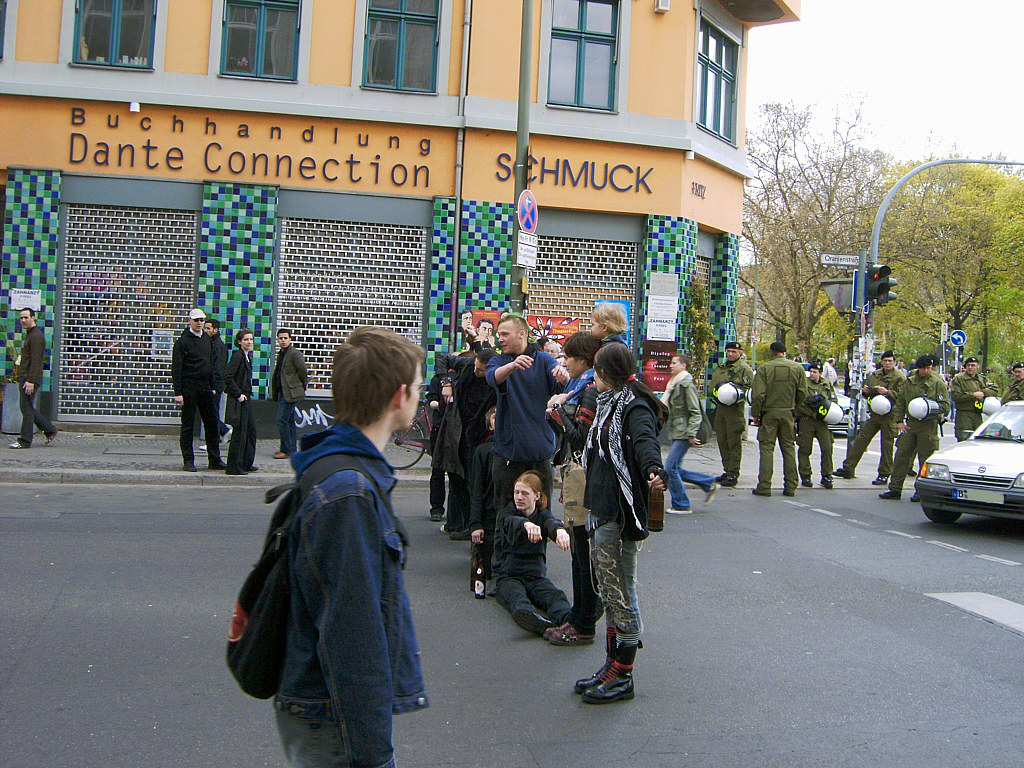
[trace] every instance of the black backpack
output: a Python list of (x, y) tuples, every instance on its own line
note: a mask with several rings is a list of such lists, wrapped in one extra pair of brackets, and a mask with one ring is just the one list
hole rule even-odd
[(298, 482), (280, 485), (267, 491), (264, 502), (269, 504), (280, 498), (272, 516), (260, 558), (246, 579), (237, 597), (228, 634), (226, 658), (229, 669), (243, 691), (256, 698), (267, 699), (277, 693), (284, 662), (290, 604), (290, 579), (288, 555), (288, 540), (298, 510), (311, 489), (337, 471), (355, 469), (373, 480), (359, 459), (351, 455), (333, 454), (317, 460), (302, 473)]

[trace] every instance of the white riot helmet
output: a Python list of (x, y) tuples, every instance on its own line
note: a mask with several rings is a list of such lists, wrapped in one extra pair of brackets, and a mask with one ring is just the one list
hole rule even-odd
[(719, 387), (714, 394), (719, 403), (726, 406), (731, 406), (738, 402), (744, 397), (745, 391), (741, 388), (731, 382), (727, 382)]
[(910, 417), (919, 420), (924, 420), (938, 415), (941, 411), (939, 403), (924, 397), (917, 397), (910, 401), (907, 408)]
[(869, 400), (869, 406), (872, 412), (877, 415), (883, 416), (889, 414), (892, 409), (892, 404), (888, 398), (882, 395), (877, 395)]
[(985, 416), (991, 415), (998, 411), (1001, 407), (1001, 402), (999, 398), (993, 396), (989, 396), (984, 399), (982, 410)]
[(824, 423), (828, 425), (835, 425), (841, 422), (844, 414), (842, 407), (838, 403), (832, 402), (828, 404), (826, 413), (823, 416)]

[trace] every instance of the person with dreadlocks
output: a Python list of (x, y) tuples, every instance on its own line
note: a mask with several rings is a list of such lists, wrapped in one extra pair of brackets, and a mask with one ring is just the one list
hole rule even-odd
[(668, 418), (667, 410), (650, 388), (635, 377), (636, 363), (632, 353), (623, 344), (607, 344), (597, 353), (594, 364), (595, 380), (599, 391), (596, 416), (588, 435), (584, 459), (586, 478), (585, 505), (590, 511), (588, 525), (592, 538), (591, 555), (599, 593), (606, 611), (606, 661), (594, 675), (576, 681), (574, 689), (589, 704), (603, 704), (634, 698), (633, 666), (643, 627), (639, 610), (637, 590), (637, 556), (641, 541), (648, 536), (648, 490), (665, 490), (666, 478), (657, 433)]

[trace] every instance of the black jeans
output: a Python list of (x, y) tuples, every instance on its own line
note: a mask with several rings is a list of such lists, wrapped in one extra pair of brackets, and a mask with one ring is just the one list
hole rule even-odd
[(28, 447), (32, 444), (34, 427), (38, 426), (48, 437), (56, 433), (57, 429), (45, 416), (36, 409), (35, 402), (39, 392), (39, 387), (35, 388), (32, 395), (25, 394), (24, 384), (19, 384), (19, 403), (22, 420), (20, 442)]
[(432, 515), (440, 515), (444, 513), (446, 495), (445, 472), (443, 468), (432, 468), (429, 483), (429, 493), (430, 511)]
[(590, 552), (590, 538), (585, 525), (578, 525), (571, 528), (572, 560), (571, 564), (573, 591), (573, 602), (572, 611), (568, 619), (569, 623), (581, 633), (591, 634), (595, 632), (596, 622), (604, 611), (596, 587), (596, 581), (593, 571)]
[(227, 460), (227, 472), (248, 471), (254, 463), (256, 448), (256, 427), (251, 400), (247, 399), (243, 402), (239, 403), (238, 420), (233, 430), (229, 446)]
[(446, 526), (449, 531), (464, 531), (468, 526), (470, 510), (470, 490), (466, 478), (448, 473), (448, 497)]
[(198, 410), (204, 425), (208, 461), (212, 465), (220, 463), (220, 437), (218, 427), (217, 400), (213, 392), (184, 394), (181, 415), (180, 447), (184, 464), (194, 464), (193, 440), (195, 417)]
[(550, 458), (541, 461), (527, 462), (509, 461), (494, 453), (492, 461), (492, 475), (495, 493), (495, 509), (500, 510), (512, 503), (514, 486), (517, 478), (526, 471), (531, 470), (538, 472), (542, 479), (545, 493), (550, 505), (552, 496), (552, 466)]
[(564, 593), (545, 577), (515, 577), (499, 576), (495, 586), (495, 595), (499, 603), (510, 613), (522, 610), (538, 611), (545, 615), (558, 627), (565, 622), (571, 610), (568, 600)]

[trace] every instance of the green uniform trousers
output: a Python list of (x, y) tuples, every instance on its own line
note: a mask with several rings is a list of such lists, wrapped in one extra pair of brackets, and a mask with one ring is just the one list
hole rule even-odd
[(798, 458), (799, 473), (801, 478), (808, 478), (812, 477), (811, 457), (816, 440), (821, 454), (821, 476), (825, 477), (833, 475), (833, 450), (834, 438), (827, 425), (821, 420), (811, 417), (801, 417), (797, 434)]
[(770, 493), (773, 475), (775, 442), (777, 441), (783, 453), (784, 490), (791, 491), (796, 490), (799, 480), (795, 443), (794, 417), (791, 409), (773, 408), (762, 411), (758, 437), (760, 455), (757, 491)]
[(862, 424), (853, 444), (848, 447), (847, 454), (842, 466), (845, 471), (851, 474), (855, 474), (857, 465), (876, 434), (881, 432), (881, 456), (878, 466), (878, 475), (884, 477), (892, 476), (893, 469), (893, 460), (894, 442), (897, 436), (897, 431), (894, 423), (875, 418), (870, 418)]
[(983, 412), (972, 407), (968, 409), (957, 408), (955, 415), (955, 434), (957, 441), (963, 441), (967, 439), (971, 433), (979, 427), (984, 420), (984, 416)]
[(732, 406), (718, 406), (715, 413), (713, 426), (715, 430), (724, 473), (735, 477), (739, 476), (742, 454), (742, 437), (746, 427), (745, 410), (745, 401)]
[(906, 478), (913, 470), (915, 456), (922, 465), (939, 447), (939, 440), (936, 423), (930, 423), (917, 427), (910, 427), (897, 438), (894, 468), (888, 486), (890, 491), (901, 492)]

